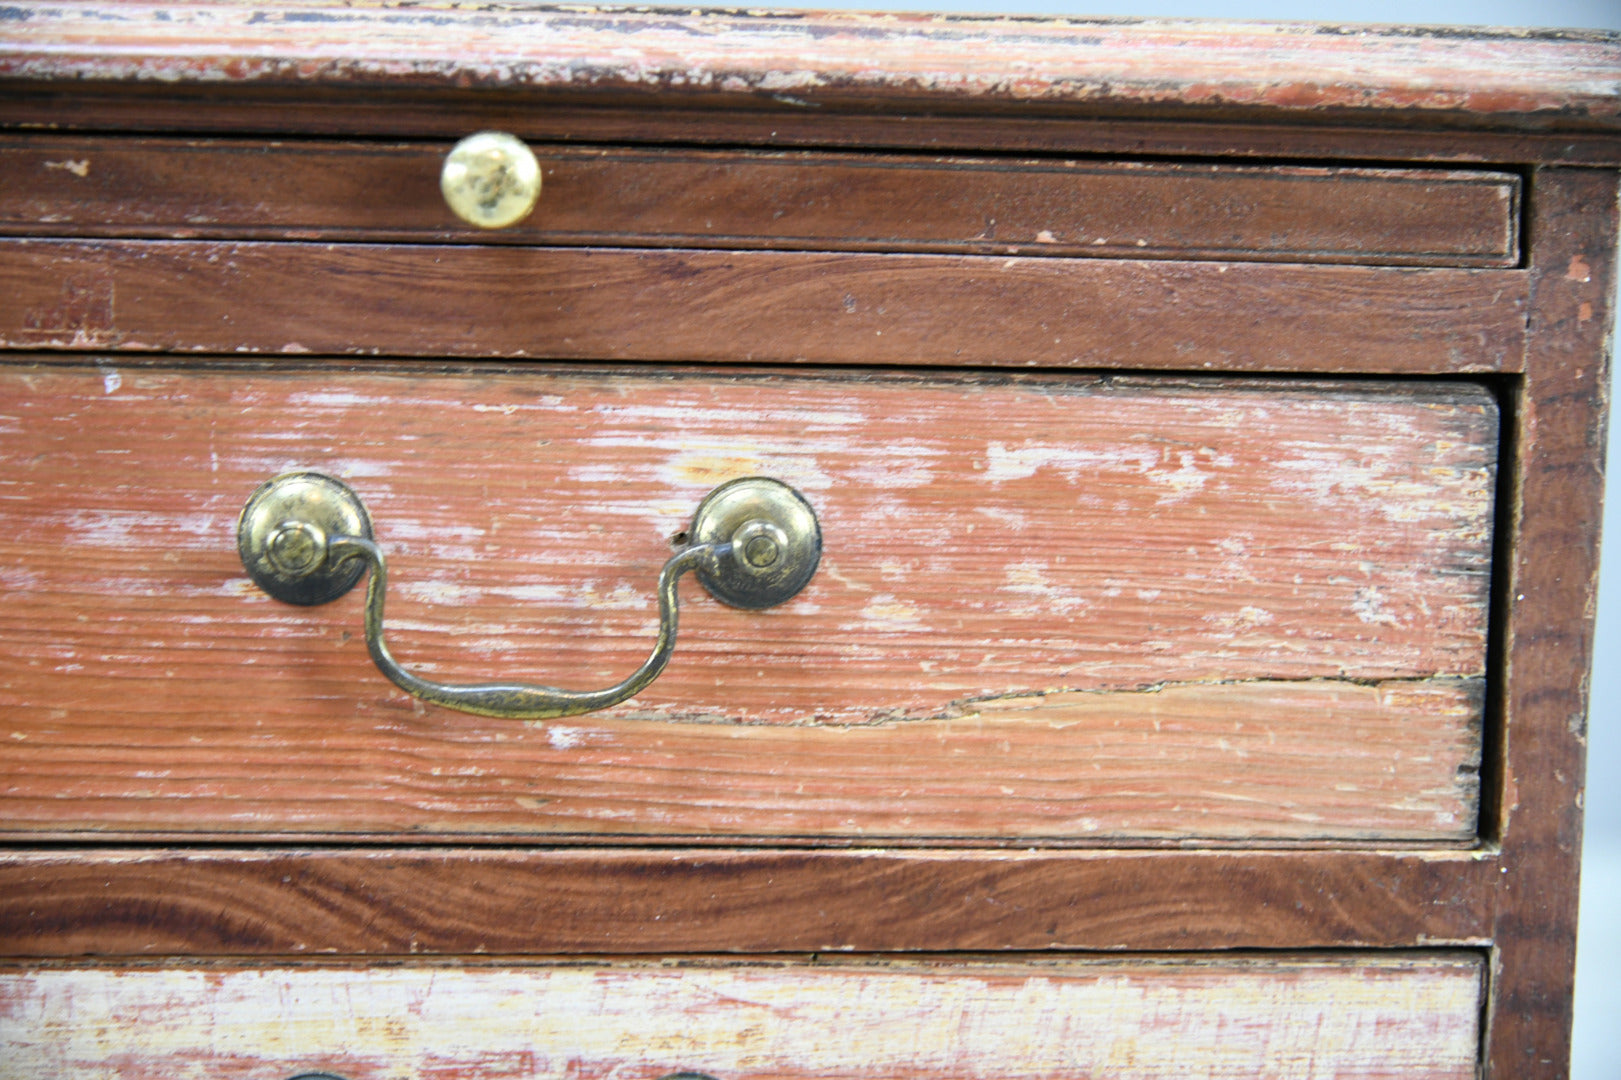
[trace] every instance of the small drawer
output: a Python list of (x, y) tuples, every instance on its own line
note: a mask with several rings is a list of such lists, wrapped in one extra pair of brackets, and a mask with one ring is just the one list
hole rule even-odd
[(1217, 956), (989, 963), (684, 961), (679, 963), (384, 966), (370, 969), (337, 964), (50, 967), (26, 972), (0, 969), (0, 1073), (9, 1076), (185, 1080), (278, 1080), (311, 1073), (355, 1079), (596, 1076), (733, 1080), (920, 1077), (1160, 1080), (1354, 1076), (1462, 1080), (1476, 1076), (1484, 970), (1480, 958), (1463, 952), (1244, 959)]
[[(277, 367), (10, 367), (0, 370), (6, 498), (0, 501), (0, 702), (8, 748), (0, 763), (9, 835), (714, 837), (844, 841), (1385, 840), (1470, 842), (1476, 833), (1499, 418), (1492, 396), (1475, 384), (899, 374), (692, 369), (494, 369)], [(616, 684), (648, 656), (658, 623), (654, 581), (705, 494), (737, 477), (774, 476), (801, 492), (821, 519), (822, 563), (799, 597), (769, 612), (726, 609), (688, 581), (674, 658), (662, 676), (624, 706), (558, 721), (490, 719), (427, 706), (383, 680), (362, 641), (361, 590), (318, 608), (273, 602), (246, 578), (234, 539), (237, 513), (260, 482), (294, 468), (342, 477), (365, 499), (391, 564), (387, 632), (406, 667), (447, 683), (513, 679), (587, 690)]]
[(14, 235), (495, 243), (583, 246), (801, 249), (1503, 267), (1517, 265), (1520, 179), (1505, 172), (1223, 165), (853, 154), (536, 146), (545, 184), (538, 207), (526, 221), (497, 233), (469, 229), (447, 211), (437, 181), (448, 144), (144, 139), (26, 136), (0, 141), (0, 233)]

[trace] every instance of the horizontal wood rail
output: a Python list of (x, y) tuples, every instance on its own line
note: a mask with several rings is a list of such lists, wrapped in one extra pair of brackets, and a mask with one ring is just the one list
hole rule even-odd
[(1491, 851), (865, 851), (565, 850), (459, 848), (234, 848), (13, 850), (0, 855), (0, 956), (390, 954), (881, 952), (1007, 950), (1168, 950), (1482, 946), (1491, 941), (1499, 866)]
[(1432, 375), (1520, 371), (1526, 341), (1527, 276), (1524, 271), (933, 255), (240, 242), (0, 240), (0, 348), (284, 354), (958, 365)]

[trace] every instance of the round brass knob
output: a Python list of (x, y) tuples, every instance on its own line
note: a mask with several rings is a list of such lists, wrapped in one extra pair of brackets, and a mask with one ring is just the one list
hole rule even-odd
[(541, 168), (534, 155), (521, 140), (502, 132), (482, 132), (460, 140), (447, 156), (441, 171), (441, 190), (448, 206), (462, 220), (479, 228), (498, 229), (515, 224), (529, 215), (538, 201), (542, 186)]
[(797, 595), (813, 576), (820, 558), (822, 537), (816, 515), (804, 497), (790, 486), (770, 478), (752, 477), (730, 481), (711, 491), (698, 506), (689, 534), (691, 545), (730, 547), (730, 558), (714, 558), (698, 570), (699, 581), (712, 596), (731, 607), (759, 609), (775, 606)]

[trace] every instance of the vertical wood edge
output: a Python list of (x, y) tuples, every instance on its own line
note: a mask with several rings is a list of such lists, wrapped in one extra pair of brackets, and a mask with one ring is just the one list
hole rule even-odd
[(1486, 1077), (1563, 1077), (1568, 1066), (1580, 849), (1582, 776), (1604, 469), (1603, 458), (1617, 217), (1616, 176), (1601, 170), (1544, 169), (1534, 173), (1528, 194), (1531, 294), (1513, 504), (1514, 547), (1510, 572), (1501, 754), (1498, 799), (1503, 863), (1497, 903), (1490, 999), (1486, 1014)]

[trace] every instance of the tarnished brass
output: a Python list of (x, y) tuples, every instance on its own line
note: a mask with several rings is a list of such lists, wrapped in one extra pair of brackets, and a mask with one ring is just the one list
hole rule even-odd
[(551, 719), (607, 708), (634, 696), (661, 674), (674, 649), (678, 620), (678, 578), (694, 569), (709, 593), (732, 606), (756, 609), (780, 604), (796, 595), (814, 574), (821, 550), (820, 529), (810, 505), (790, 486), (765, 478), (746, 478), (720, 486), (702, 501), (689, 531), (689, 544), (665, 562), (656, 582), (660, 619), (653, 650), (642, 666), (620, 683), (602, 690), (582, 691), (516, 683), (453, 685), (426, 680), (403, 669), (384, 642), (384, 606), (388, 570), (382, 550), (373, 542), (369, 516), (356, 494), (340, 481), (316, 472), (287, 472), (265, 483), (251, 495), (238, 521), (238, 550), (252, 580), (271, 596), (294, 604), (318, 604), (343, 596), (369, 566), (371, 572), (364, 612), (365, 641), (379, 671), (403, 690), (426, 701), (461, 711), (500, 718)]
[(479, 228), (498, 229), (518, 223), (531, 213), (542, 192), (542, 172), (534, 155), (521, 140), (502, 132), (482, 132), (463, 139), (448, 153), (441, 172), (441, 189), (447, 205), (459, 218)]
[(294, 472), (281, 475), (260, 486), (250, 497), (238, 518), (238, 552), (251, 579), (266, 593), (283, 602), (305, 605), (323, 604), (346, 594), (358, 581), (366, 568), (362, 562), (333, 560), (329, 552), (331, 537), (354, 536), (369, 540), (373, 534), (369, 516), (355, 492), (338, 480), (316, 472)]
[(821, 554), (821, 536), (816, 516), (804, 498), (790, 486), (769, 478), (751, 477), (731, 481), (713, 490), (698, 506), (689, 535), (690, 544), (731, 548), (731, 557), (710, 559), (698, 568), (698, 580), (713, 597), (731, 606), (753, 610), (774, 606), (796, 595), (813, 576)]

